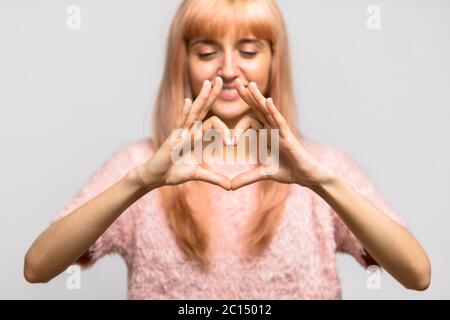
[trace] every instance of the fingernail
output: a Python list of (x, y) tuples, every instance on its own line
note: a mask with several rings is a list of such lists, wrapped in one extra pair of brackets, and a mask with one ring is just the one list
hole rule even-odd
[(230, 141), (228, 136), (226, 132), (225, 131), (222, 135), (222, 138), (223, 142), (225, 145), (229, 145)]
[(232, 139), (231, 141), (232, 132), (229, 130), (225, 130), (224, 133), (225, 141), (226, 145), (231, 145)]

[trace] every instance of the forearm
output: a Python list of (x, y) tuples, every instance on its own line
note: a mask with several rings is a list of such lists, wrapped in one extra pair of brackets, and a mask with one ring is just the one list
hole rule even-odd
[(371, 255), (382, 267), (407, 288), (419, 290), (425, 290), (430, 281), (431, 268), (427, 255), (417, 240), (404, 228), (364, 198), (339, 177), (333, 176), (329, 180), (311, 188), (315, 192), (325, 200), (335, 211)]
[(68, 266), (74, 263), (107, 229), (124, 211), (141, 197), (150, 191), (149, 187), (144, 187), (137, 177), (135, 169), (131, 171), (109, 188), (74, 211), (50, 226), (37, 238), (28, 251), (25, 257), (24, 273), (27, 280), (31, 282), (46, 282), (65, 270)]

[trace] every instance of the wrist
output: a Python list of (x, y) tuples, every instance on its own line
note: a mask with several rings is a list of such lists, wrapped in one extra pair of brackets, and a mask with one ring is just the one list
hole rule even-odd
[(319, 194), (323, 193), (325, 191), (331, 186), (336, 185), (334, 184), (338, 183), (339, 177), (331, 170), (327, 169), (321, 174), (319, 178), (314, 181), (309, 187), (310, 189)]
[(146, 190), (150, 191), (158, 187), (159, 186), (156, 180), (145, 168), (143, 164), (140, 164), (129, 171), (126, 176), (128, 181), (132, 184), (136, 186), (138, 188), (142, 190)]

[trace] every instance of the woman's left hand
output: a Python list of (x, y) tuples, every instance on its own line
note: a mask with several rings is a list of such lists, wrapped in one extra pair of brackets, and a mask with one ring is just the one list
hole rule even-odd
[(294, 183), (307, 187), (312, 187), (325, 182), (332, 178), (334, 174), (331, 170), (312, 157), (303, 147), (300, 142), (295, 136), (289, 127), (286, 121), (274, 104), (271, 98), (265, 98), (259, 90), (254, 82), (250, 83), (247, 88), (241, 83), (239, 79), (235, 79), (235, 86), (241, 97), (252, 109), (258, 121), (260, 121), (268, 132), (268, 141), (270, 146), (271, 135), (270, 135), (271, 129), (278, 129), (279, 144), (279, 157), (277, 170), (273, 170), (273, 163), (260, 164), (257, 168), (239, 175), (234, 178), (231, 183), (232, 191), (246, 185), (263, 180), (273, 180), (278, 182), (287, 184)]

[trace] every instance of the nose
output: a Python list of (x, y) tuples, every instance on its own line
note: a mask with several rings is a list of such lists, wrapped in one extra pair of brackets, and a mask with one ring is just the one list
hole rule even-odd
[(224, 58), (222, 62), (222, 64), (218, 73), (218, 75), (222, 77), (224, 81), (224, 84), (229, 83), (233, 83), (234, 80), (239, 77), (239, 69), (237, 65), (236, 60), (234, 56), (232, 51), (229, 51), (224, 54)]

